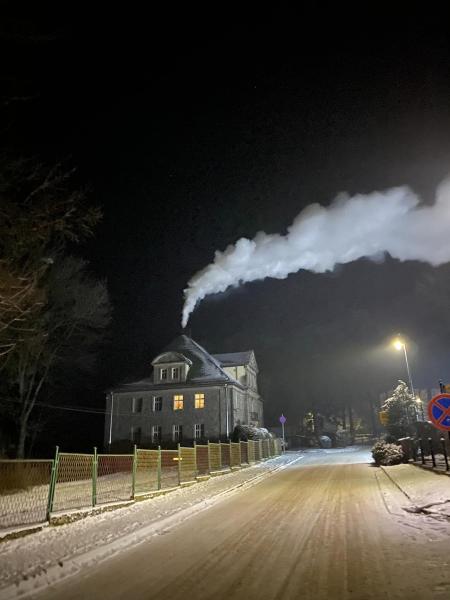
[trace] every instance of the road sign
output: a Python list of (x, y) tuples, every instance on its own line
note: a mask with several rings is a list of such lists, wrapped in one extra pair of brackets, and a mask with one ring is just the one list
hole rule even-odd
[(285, 424), (287, 419), (286, 418), (283, 414), (279, 417), (279, 422), (283, 425)]
[(285, 450), (285, 437), (284, 426), (287, 419), (286, 418), (283, 414), (279, 417), (279, 422), (281, 423), (282, 427), (283, 448), (283, 453)]
[(384, 426), (388, 425), (389, 423), (389, 415), (388, 411), (380, 411), (379, 413), (379, 417), (380, 423)]
[(444, 393), (432, 398), (428, 405), (428, 411), (429, 419), (436, 428), (446, 431), (450, 431), (450, 394)]

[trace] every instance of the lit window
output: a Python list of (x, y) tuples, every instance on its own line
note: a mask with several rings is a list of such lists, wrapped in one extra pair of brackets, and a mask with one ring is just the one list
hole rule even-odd
[(155, 443), (159, 443), (161, 440), (162, 427), (157, 425), (153, 426), (152, 427), (152, 442)]
[(197, 439), (203, 439), (205, 436), (205, 431), (204, 424), (195, 424), (194, 427), (194, 438)]
[(179, 367), (173, 367), (172, 370), (172, 379), (174, 380), (178, 380), (180, 375), (180, 371)]
[(168, 375), (168, 371), (167, 368), (161, 368), (160, 371), (160, 379), (163, 380), (167, 380)]
[(182, 439), (182, 425), (173, 425), (173, 441), (176, 442), (180, 442)]
[(196, 393), (195, 396), (195, 408), (198, 409), (204, 408), (205, 404), (205, 394), (203, 393)]
[(174, 395), (173, 398), (173, 410), (182, 410), (184, 407), (184, 399), (183, 395)]
[(143, 398), (134, 398), (133, 396), (132, 401), (132, 412), (134, 413), (138, 413), (142, 412), (143, 402)]
[(162, 397), (158, 396), (160, 397), (154, 397), (153, 400), (153, 410), (154, 412), (161, 411), (162, 409)]

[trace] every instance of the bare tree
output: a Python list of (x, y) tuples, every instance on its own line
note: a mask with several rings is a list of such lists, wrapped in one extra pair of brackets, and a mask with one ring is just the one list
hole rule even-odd
[(17, 456), (23, 456), (31, 413), (55, 369), (71, 356), (78, 361), (76, 348), (85, 353), (85, 362), (109, 319), (109, 305), (105, 283), (88, 276), (85, 262), (65, 255), (66, 242), (80, 242), (90, 235), (101, 214), (98, 208), (85, 206), (83, 192), (71, 190), (71, 177), (74, 171), (64, 171), (59, 165), (49, 169), (29, 161), (3, 161), (0, 165), (0, 369), (2, 373), (2, 397), (17, 408), (13, 411), (18, 428)]

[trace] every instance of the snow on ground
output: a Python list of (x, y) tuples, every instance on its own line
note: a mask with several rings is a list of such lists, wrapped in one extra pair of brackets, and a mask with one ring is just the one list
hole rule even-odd
[(422, 512), (433, 516), (440, 519), (450, 519), (450, 477), (445, 475), (438, 474), (412, 465), (402, 464), (396, 466), (386, 467), (383, 469), (386, 474), (403, 493), (406, 499), (410, 500), (410, 506), (405, 502), (405, 509), (411, 512)]
[(21, 595), (77, 572), (84, 567), (110, 556), (151, 536), (164, 533), (195, 513), (208, 508), (230, 494), (257, 482), (271, 473), (304, 457), (299, 453), (288, 453), (279, 457), (187, 487), (179, 488), (167, 494), (152, 498), (112, 512), (106, 512), (66, 525), (46, 527), (41, 531), (29, 536), (0, 543), (0, 599)]

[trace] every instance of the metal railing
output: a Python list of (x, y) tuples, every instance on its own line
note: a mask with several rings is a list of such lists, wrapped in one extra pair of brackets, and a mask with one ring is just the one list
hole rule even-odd
[(238, 467), (281, 454), (281, 445), (277, 439), (260, 441), (196, 444), (192, 447), (178, 446), (178, 450), (165, 450), (160, 448), (152, 450), (134, 448), (133, 454), (98, 454), (95, 447), (92, 454), (68, 453), (60, 452), (57, 446), (54, 460), (0, 460), (0, 531), (21, 526), (34, 525), (48, 521), (53, 514), (82, 510), (104, 504), (131, 501), (137, 496), (149, 494), (162, 489), (174, 488), (184, 483), (197, 481), (197, 477), (216, 472), (225, 472)]

